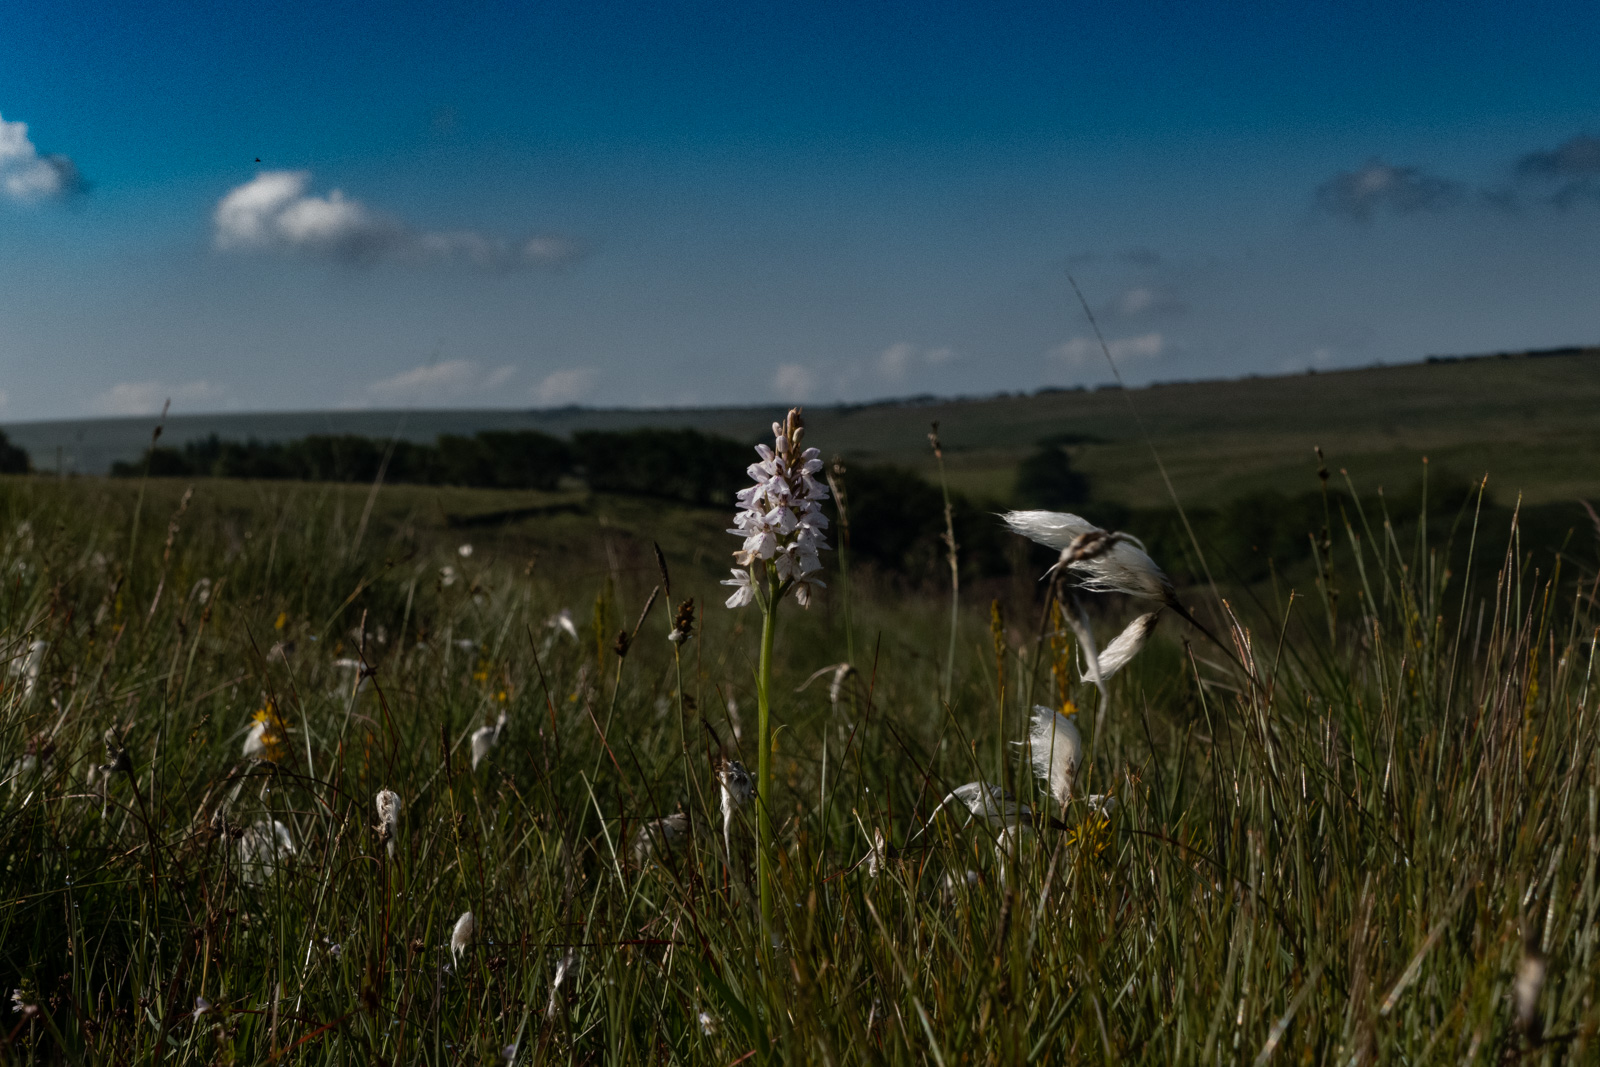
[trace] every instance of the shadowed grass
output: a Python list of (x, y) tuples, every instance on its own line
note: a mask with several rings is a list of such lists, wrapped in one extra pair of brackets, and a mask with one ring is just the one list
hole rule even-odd
[[(754, 766), (756, 615), (721, 608), (725, 516), (602, 498), (523, 526), (449, 530), (445, 514), (532, 506), (520, 495), (385, 491), (358, 551), (353, 545), (365, 488), (199, 485), (150, 487), (131, 560), (132, 487), (11, 481), (0, 499), (0, 651), (9, 662), (0, 713), (0, 978), (37, 1012), (0, 1012), (0, 1061), (18, 1063), (474, 1063), (515, 1062), (886, 1063), (1568, 1061), (1594, 1054), (1599, 827), (1591, 542), (1562, 559), (1519, 545), (1454, 575), (1444, 565), (1476, 536), (1469, 511), (1448, 546), (1397, 533), (1382, 515), (1338, 515), (1316, 579), (1271, 604), (1208, 605), (1206, 620), (1252, 669), (1255, 686), (1170, 618), (1099, 709), (1067, 642), (1034, 628), (1046, 614), (1027, 575), (991, 630), (988, 606), (961, 616), (950, 700), (940, 700), (949, 624), (942, 596), (899, 595), (852, 574), (856, 669), (838, 693), (804, 679), (846, 656), (842, 601), (784, 614), (776, 644), (772, 818), (778, 949), (764, 953), (752, 892), (750, 808), (741, 811), (728, 864), (710, 762), (717, 748)], [(1073, 699), (1094, 760), (1078, 783), (1121, 802), (1109, 821), (1071, 805), (1062, 830), (1002, 839), (955, 806), (926, 819), (951, 787), (981, 778), (1045, 806), (1016, 760), (1030, 704)], [(665, 639), (672, 612), (659, 602), (624, 659), (613, 648), (660, 579), (649, 541), (666, 551), (676, 602), (693, 595), (702, 610), (678, 667)], [(1530, 1028), (1514, 1022), (1513, 975), (1529, 957), (1548, 961)], [(287, 726), (270, 762), (241, 755), (252, 715), (270, 706)], [(404, 799), (392, 860), (375, 829), (374, 793), (387, 787)], [(647, 820), (687, 811), (688, 838), (636, 848)], [(241, 854), (252, 828), (279, 821), (294, 854)], [(469, 737), (505, 711), (509, 728), (476, 771)], [(475, 941), (456, 963), (447, 948), (452, 924), (467, 909), (478, 919)], [(1101, 603), (1101, 630), (1120, 628), (1132, 605)], [(881, 864), (862, 864), (877, 830), (889, 843)], [(546, 622), (571, 608), (578, 640)], [(48, 641), (30, 681), (28, 648)]]

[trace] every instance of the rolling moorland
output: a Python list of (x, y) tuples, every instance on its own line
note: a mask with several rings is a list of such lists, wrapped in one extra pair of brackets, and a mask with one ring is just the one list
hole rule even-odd
[[(1093, 479), (1095, 498), (1138, 508), (1171, 503), (1130, 410), (1131, 399), (1185, 504), (1222, 502), (1248, 493), (1272, 489), (1290, 496), (1316, 487), (1314, 447), (1321, 446), (1332, 467), (1359, 471), (1364, 485), (1397, 491), (1416, 483), (1424, 454), (1438, 470), (1472, 482), (1492, 470), (1491, 491), (1502, 501), (1548, 502), (1600, 494), (1600, 348), (1557, 355), (1476, 358), (1310, 374), (1160, 385), (1131, 390), (1064, 391), (970, 400), (925, 400), (846, 407), (813, 406), (806, 413), (815, 439), (848, 459), (909, 465), (931, 476), (933, 464), (925, 436), (930, 421), (940, 421), (952, 485), (981, 498), (1007, 500), (1015, 464), (1042, 439), (1068, 433), (1085, 442), (1072, 447), (1074, 465)], [(565, 436), (578, 429), (690, 427), (753, 443), (775, 417), (772, 409), (605, 410), (573, 408), (548, 411), (373, 411), (262, 415), (172, 416), (162, 442), (176, 446), (214, 433), (225, 439), (287, 440), (312, 434), (347, 433), (430, 441), (439, 434), (530, 428)], [(31, 452), (37, 469), (104, 473), (115, 460), (135, 461), (149, 443), (154, 418), (5, 424), (10, 439)]]
[[(804, 443), (846, 456), (815, 603), (782, 602), (767, 670), (759, 605), (727, 609), (732, 509), (570, 486), (547, 491), (198, 478), (55, 478), (35, 427), (6, 427), (45, 474), (0, 477), (0, 974), (0, 1063), (1300, 1063), (1584, 1061), (1600, 1036), (1600, 713), (1593, 687), (1600, 532), (1575, 498), (1600, 492), (1600, 362), (1577, 356), (1477, 361), (1134, 390), (1194, 532), (1190, 537), (1116, 391), (813, 411)], [(1143, 539), (1177, 589), (1136, 573), (1110, 592), (1091, 589), (1092, 566), (1041, 582), (1056, 554), (999, 529), (1020, 460), (1061, 433), (1091, 484), (1087, 511)], [(961, 548), (953, 591), (928, 423), (940, 420)], [(1083, 741), (1071, 769), (1027, 741), (1040, 709), (1072, 720)], [(773, 412), (710, 412), (691, 425), (754, 442)], [(1154, 630), (1104, 683), (1111, 639), (1152, 611)], [(756, 771), (765, 752), (773, 778), (755, 797), (729, 791), (727, 759)], [(162, 441), (254, 430), (175, 418)], [(393, 413), (285, 432), (354, 432)], [(532, 418), (627, 420), (653, 413), (571, 412)], [(152, 421), (135, 419), (130, 453), (147, 446)], [(773, 727), (760, 744), (763, 678)], [(909, 466), (929, 481), (873, 474)]]

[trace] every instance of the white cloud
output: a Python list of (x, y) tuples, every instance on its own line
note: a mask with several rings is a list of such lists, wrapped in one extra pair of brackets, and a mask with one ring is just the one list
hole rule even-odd
[[(1115, 363), (1161, 356), (1168, 346), (1162, 333), (1153, 331), (1143, 334), (1115, 339), (1107, 342), (1106, 347)], [(1049, 354), (1071, 366), (1080, 367), (1087, 366), (1104, 358), (1098, 341), (1091, 337), (1078, 336), (1051, 349)]]
[(515, 367), (505, 365), (488, 371), (471, 360), (457, 359), (416, 367), (367, 384), (363, 390), (370, 401), (380, 403), (418, 403), (457, 402), (487, 395), (507, 383), (516, 373)]
[(1451, 206), (1462, 198), (1465, 189), (1460, 183), (1431, 174), (1415, 167), (1395, 166), (1374, 158), (1355, 171), (1339, 173), (1319, 186), (1314, 196), (1317, 206), (1328, 213), (1365, 223), (1381, 212), (1404, 215), (1425, 211), (1435, 211)]
[(0, 188), (6, 196), (18, 201), (29, 202), (65, 198), (84, 191), (87, 187), (74, 163), (66, 156), (57, 154), (41, 155), (28, 136), (28, 125), (22, 122), (9, 122), (0, 117)]
[(946, 364), (955, 358), (954, 350), (947, 347), (923, 348), (901, 340), (891, 345), (879, 354), (875, 362), (878, 375), (887, 381), (896, 382), (904, 381), (918, 366), (938, 366)]
[(815, 387), (815, 374), (808, 368), (800, 364), (789, 363), (778, 366), (773, 378), (773, 388), (782, 400), (793, 403), (808, 400)]
[(518, 241), (473, 230), (419, 231), (334, 189), (325, 196), (307, 194), (311, 176), (307, 171), (265, 171), (221, 197), (213, 213), (214, 243), (219, 250), (286, 252), (356, 264), (387, 261), (407, 264), (461, 266), (492, 271), (537, 267), (554, 268), (576, 261), (582, 252), (575, 242), (561, 236), (536, 236)]
[(1127, 289), (1117, 296), (1110, 306), (1112, 311), (1117, 317), (1125, 318), (1180, 313), (1188, 309), (1183, 303), (1164, 289), (1145, 285), (1137, 285)]
[(159, 415), (169, 399), (173, 410), (193, 410), (219, 407), (227, 397), (227, 388), (201, 379), (175, 385), (168, 385), (154, 381), (119, 383), (91, 398), (87, 406), (92, 413), (112, 416)]
[(571, 368), (553, 372), (544, 377), (535, 388), (534, 397), (539, 404), (550, 406), (557, 406), (575, 403), (587, 397), (592, 391), (598, 379), (597, 372), (589, 368)]

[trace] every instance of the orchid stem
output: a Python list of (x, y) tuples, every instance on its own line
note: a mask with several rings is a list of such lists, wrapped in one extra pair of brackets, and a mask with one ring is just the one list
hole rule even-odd
[(770, 811), (771, 749), (769, 732), (772, 659), (779, 597), (777, 584), (769, 575), (768, 594), (764, 604), (762, 637), (757, 682), (758, 714), (758, 760), (756, 846), (758, 893), (763, 935), (763, 955), (771, 932), (773, 890), (769, 854), (771, 839)]

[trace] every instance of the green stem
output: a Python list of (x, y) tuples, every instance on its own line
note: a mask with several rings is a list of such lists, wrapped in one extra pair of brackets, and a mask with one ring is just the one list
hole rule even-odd
[(768, 591), (764, 606), (762, 638), (757, 681), (758, 711), (758, 760), (756, 848), (758, 892), (762, 925), (764, 955), (771, 931), (773, 898), (769, 849), (772, 837), (770, 819), (771, 750), (769, 730), (772, 659), (779, 597), (778, 585), (769, 576)]

